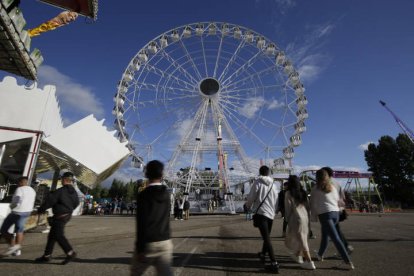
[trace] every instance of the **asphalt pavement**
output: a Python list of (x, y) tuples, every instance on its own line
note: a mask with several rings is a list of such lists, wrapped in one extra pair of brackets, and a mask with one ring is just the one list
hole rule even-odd
[[(275, 252), (280, 265), (280, 275), (398, 275), (414, 275), (414, 213), (360, 214), (353, 213), (341, 226), (350, 243), (355, 249), (351, 257), (356, 268), (352, 272), (340, 268), (341, 260), (337, 257), (335, 249), (331, 241), (324, 262), (315, 262), (317, 269), (313, 271), (302, 270), (292, 259), (292, 254), (284, 245), (284, 240), (281, 236), (282, 232), (282, 219), (275, 218), (271, 237)], [(0, 275), (89, 275), (128, 275), (130, 262), (135, 240), (135, 220), (133, 216), (84, 216), (73, 218), (66, 227), (66, 235), (78, 254), (78, 258), (67, 265), (59, 265), (65, 256), (57, 244), (52, 262), (47, 264), (35, 264), (32, 260), (42, 255), (48, 234), (38, 233), (26, 233), (21, 256), (0, 259)], [(261, 247), (261, 240), (258, 229), (254, 228), (251, 221), (246, 221), (244, 215), (211, 215), (209, 216), (191, 216), (189, 221), (171, 221), (172, 235), (174, 246), (174, 258), (173, 267), (175, 275), (269, 275), (256, 256)], [(319, 248), (320, 226), (313, 222), (312, 229), (318, 238), (310, 240), (311, 251)], [(0, 251), (6, 248), (4, 242), (0, 246)]]

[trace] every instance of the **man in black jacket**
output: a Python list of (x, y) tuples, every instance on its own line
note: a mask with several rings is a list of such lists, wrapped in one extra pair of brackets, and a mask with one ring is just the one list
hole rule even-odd
[(70, 172), (65, 172), (62, 176), (62, 187), (50, 194), (46, 200), (37, 211), (40, 213), (44, 213), (47, 209), (52, 208), (53, 212), (52, 220), (49, 223), (51, 227), (48, 237), (44, 255), (36, 259), (35, 261), (40, 263), (49, 262), (56, 241), (59, 244), (67, 256), (62, 262), (63, 265), (68, 263), (76, 257), (76, 252), (74, 252), (72, 247), (64, 235), (64, 227), (71, 218), (73, 210), (79, 205), (79, 200), (78, 195), (75, 189), (72, 185), (74, 180), (74, 175)]
[(163, 175), (164, 164), (156, 160), (148, 162), (145, 171), (145, 175), (149, 182), (147, 186), (142, 192), (138, 194), (137, 203), (137, 236), (135, 252), (132, 260), (131, 275), (143, 275), (150, 266), (155, 266), (158, 275), (168, 276), (173, 275), (171, 270), (172, 254), (173, 245), (170, 239), (170, 221), (169, 216), (171, 208), (170, 195), (165, 185), (161, 183)]

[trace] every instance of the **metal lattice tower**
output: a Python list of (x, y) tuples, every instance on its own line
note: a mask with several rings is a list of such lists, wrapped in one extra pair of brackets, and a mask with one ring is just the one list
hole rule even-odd
[(390, 109), (386, 106), (386, 103), (380, 100), (381, 105), (389, 112), (390, 112), (393, 117), (397, 123), (403, 131), (408, 137), (411, 141), (413, 144), (414, 142), (414, 136), (413, 132), (398, 116)]

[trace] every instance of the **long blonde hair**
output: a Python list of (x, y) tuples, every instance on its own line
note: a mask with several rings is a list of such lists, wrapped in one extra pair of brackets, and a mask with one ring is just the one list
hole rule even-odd
[(323, 169), (321, 169), (316, 172), (316, 185), (318, 189), (326, 193), (328, 193), (332, 191), (332, 185), (330, 181), (330, 178), (327, 171)]

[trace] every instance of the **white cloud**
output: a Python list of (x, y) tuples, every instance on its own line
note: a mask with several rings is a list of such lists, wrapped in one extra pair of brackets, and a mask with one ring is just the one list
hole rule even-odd
[(284, 107), (285, 104), (282, 102), (277, 101), (279, 100), (273, 99), (272, 101), (268, 103), (267, 108), (268, 110), (272, 110), (277, 109), (283, 107)]
[(102, 117), (104, 114), (103, 104), (91, 90), (92, 89), (77, 82), (68, 76), (59, 71), (54, 67), (46, 65), (42, 65), (39, 70), (38, 75), (41, 84), (52, 84), (56, 86), (57, 96), (63, 110), (72, 110), (88, 115), (92, 113), (98, 117)]
[(300, 77), (303, 82), (311, 82), (318, 78), (323, 71), (328, 67), (330, 60), (330, 56), (321, 52), (321, 48), (327, 41), (328, 37), (336, 26), (330, 22), (318, 25), (308, 26), (306, 27), (308, 34), (300, 41), (291, 43), (287, 46), (286, 51), (297, 67)]
[(287, 11), (295, 6), (296, 6), (296, 2), (293, 0), (275, 0), (275, 2), (277, 6), (278, 7), (281, 14), (285, 14)]
[(300, 67), (299, 66), (298, 72), (300, 76), (300, 78), (303, 82), (307, 82), (315, 80), (319, 75), (322, 70), (323, 69), (319, 66), (310, 64), (308, 64)]
[(178, 136), (180, 141), (187, 133), (190, 129), (191, 125), (193, 121), (194, 120), (190, 118), (186, 118), (188, 119), (185, 119), (179, 123), (179, 125), (176, 129), (176, 133)]
[(266, 103), (263, 97), (252, 97), (254, 98), (249, 98), (243, 106), (239, 108), (240, 113), (244, 116), (250, 119), (254, 117), (257, 111), (259, 111), (262, 106)]
[(328, 23), (325, 25), (320, 25), (315, 28), (314, 33), (318, 38), (320, 38), (326, 35), (329, 35), (334, 28), (334, 25)]
[(375, 144), (375, 142), (369, 141), (365, 143), (358, 146), (358, 147), (360, 150), (364, 150), (364, 151), (368, 149), (368, 145), (372, 143)]

